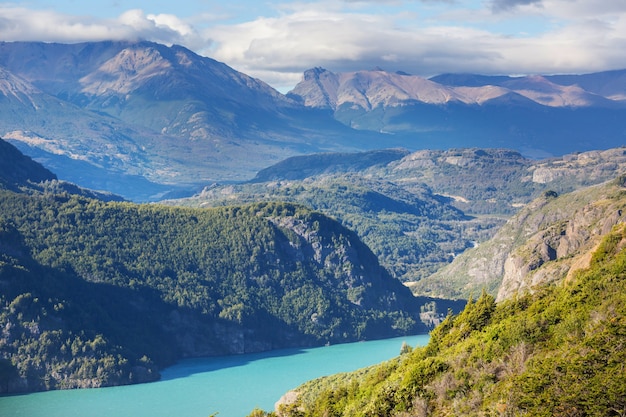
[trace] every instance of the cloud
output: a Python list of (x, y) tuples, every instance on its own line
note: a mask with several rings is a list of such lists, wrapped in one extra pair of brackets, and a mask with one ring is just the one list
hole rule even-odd
[[(575, 73), (626, 68), (626, 2), (599, 2), (593, 0), (490, 0), (483, 8), (469, 7), (478, 4), (469, 0), (423, 0), (417, 3), (400, 0), (375, 0), (356, 2), (316, 0), (305, 2), (274, 3), (275, 9), (264, 17), (251, 18), (244, 22), (232, 23), (232, 16), (220, 21), (219, 16), (203, 13), (186, 18), (170, 14), (150, 14), (138, 9), (129, 10), (112, 19), (70, 16), (52, 12), (0, 5), (0, 39), (71, 42), (110, 39), (146, 39), (167, 44), (177, 43), (223, 62), (242, 72), (261, 79), (284, 91), (294, 86), (307, 68), (321, 66), (338, 73), (378, 67), (392, 71), (399, 70), (418, 75), (429, 76), (447, 72), (474, 72), (486, 74)], [(412, 7), (428, 2), (428, 14)]]
[(147, 39), (168, 44), (182, 42), (194, 45), (204, 44), (192, 27), (174, 15), (146, 15), (142, 10), (136, 9), (126, 11), (116, 19), (99, 19), (92, 17), (66, 15), (47, 10), (41, 11), (18, 7), (0, 6), (0, 39), (7, 41), (45, 41), (68, 42), (128, 39)]
[(492, 0), (491, 7), (494, 12), (500, 12), (513, 10), (519, 6), (536, 5), (541, 5), (542, 0)]

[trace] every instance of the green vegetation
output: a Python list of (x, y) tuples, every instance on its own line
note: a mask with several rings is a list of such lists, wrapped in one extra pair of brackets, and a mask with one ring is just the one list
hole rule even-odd
[(182, 356), (223, 354), (386, 337), (427, 330), (419, 320), (420, 305), (433, 300), (415, 298), (399, 281), (392, 279), (356, 235), (328, 217), (293, 204), (265, 203), (215, 209), (197, 209), (98, 201), (74, 195), (32, 192), (24, 195), (0, 189), (0, 334), (0, 391), (11, 391), (108, 385), (157, 379), (159, 368)]
[[(352, 373), (337, 375), (309, 382), (298, 388), (295, 402), (281, 405), (279, 416), (518, 416), (626, 416), (626, 348), (626, 226), (621, 225), (608, 235), (595, 252), (589, 268), (578, 272), (572, 280), (555, 285), (542, 287), (533, 294), (524, 294), (496, 305), (492, 296), (484, 292), (476, 301), (471, 301), (460, 315), (450, 315), (431, 334), (431, 340), (426, 347), (414, 349), (391, 361)], [(255, 416), (268, 415), (255, 410)]]
[[(305, 205), (334, 218), (357, 233), (394, 277), (411, 284), (415, 292), (421, 295), (435, 294), (446, 297), (466, 298), (468, 294), (465, 284), (474, 278), (465, 274), (443, 275), (430, 279), (468, 249), (489, 241), (505, 223), (523, 207), (539, 197), (553, 198), (590, 185), (609, 181), (626, 165), (622, 149), (568, 156), (557, 160), (531, 161), (512, 149), (469, 149), (423, 150), (401, 157), (397, 150), (394, 158), (382, 159), (374, 154), (320, 154), (288, 159), (262, 171), (250, 183), (209, 186), (195, 197), (168, 202), (172, 204), (196, 206), (218, 206), (263, 201), (290, 201)], [(490, 292), (497, 293), (497, 282), (490, 282)], [(450, 280), (458, 281), (451, 290)]]
[(170, 202), (177, 205), (202, 206), (220, 206), (265, 201), (289, 201), (305, 205), (335, 218), (358, 235), (378, 257), (382, 265), (401, 281), (417, 281), (431, 274), (451, 261), (455, 256), (472, 246), (474, 240), (482, 241), (489, 237), (494, 226), (503, 223), (497, 219), (471, 219), (455, 208), (444, 198), (434, 195), (427, 186), (416, 187), (410, 192), (395, 184), (382, 180), (367, 179), (359, 175), (341, 174), (319, 177), (302, 181), (282, 181), (266, 183), (233, 185), (208, 189), (196, 197)]

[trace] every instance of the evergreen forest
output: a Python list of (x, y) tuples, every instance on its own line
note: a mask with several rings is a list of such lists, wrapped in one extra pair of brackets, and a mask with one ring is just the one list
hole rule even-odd
[[(428, 331), (418, 315), (425, 304), (432, 305), (433, 299), (414, 297), (407, 288), (388, 274), (371, 251), (350, 231), (326, 216), (295, 204), (265, 203), (209, 209), (182, 208), (103, 201), (64, 192), (48, 192), (46, 187), (19, 192), (0, 189), (0, 353), (0, 391), (7, 392), (112, 385), (155, 380), (161, 368), (182, 357), (242, 353), (292, 346), (308, 346), (378, 338)], [(463, 304), (442, 302), (440, 312)]]

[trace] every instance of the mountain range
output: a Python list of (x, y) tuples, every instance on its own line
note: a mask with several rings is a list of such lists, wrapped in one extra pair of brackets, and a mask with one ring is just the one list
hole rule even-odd
[[(626, 172), (626, 153), (624, 148), (585, 152), (537, 161), (525, 157), (513, 149), (467, 149), (425, 150), (410, 152), (399, 150), (384, 150), (355, 153), (319, 154), (293, 157), (260, 171), (254, 179), (240, 184), (212, 184), (194, 196), (162, 202), (167, 204), (197, 207), (214, 207), (263, 201), (288, 201), (306, 205), (337, 219), (358, 234), (393, 275), (410, 286), (416, 294), (452, 298), (466, 298), (484, 288), (495, 296), (503, 280), (504, 266), (516, 245), (554, 217), (564, 224), (567, 218), (587, 212), (587, 218), (577, 218), (577, 224), (620, 220), (610, 213), (579, 205), (586, 197), (565, 197), (556, 200), (564, 205), (548, 218), (543, 218), (544, 195), (563, 195), (577, 191), (601, 202), (601, 194), (591, 192), (590, 186), (610, 181)], [(598, 232), (585, 232), (578, 236), (580, 225), (562, 237), (573, 242), (591, 239)], [(554, 250), (560, 245), (559, 258), (574, 256), (575, 245), (550, 243)], [(541, 243), (551, 240), (542, 236)]]
[(626, 78), (623, 71), (576, 75), (518, 77), (465, 74), (445, 74), (428, 79), (404, 73), (391, 73), (379, 69), (338, 74), (318, 67), (305, 72), (302, 81), (285, 96), (266, 84), (207, 57), (202, 57), (181, 46), (119, 41), (66, 44), (31, 42), (0, 42), (0, 135), (56, 173), (62, 179), (92, 189), (106, 190), (136, 201), (156, 200), (173, 195), (193, 192), (210, 183), (248, 180), (262, 169), (291, 156), (323, 152), (348, 152), (397, 147), (413, 150), (458, 147), (491, 147), (516, 149), (529, 157), (537, 158), (595, 149), (606, 149), (624, 144)]

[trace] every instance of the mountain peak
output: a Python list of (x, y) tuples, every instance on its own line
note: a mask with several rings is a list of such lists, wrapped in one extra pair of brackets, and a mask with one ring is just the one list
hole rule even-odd
[(317, 79), (320, 75), (329, 71), (321, 67), (315, 67), (304, 71), (303, 80), (306, 80), (304, 81), (310, 80)]

